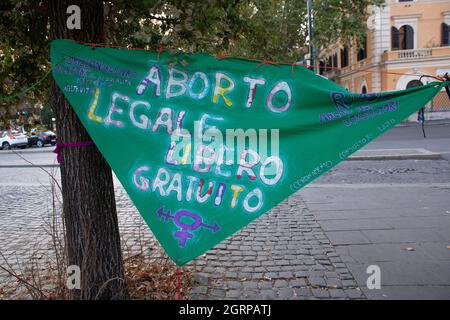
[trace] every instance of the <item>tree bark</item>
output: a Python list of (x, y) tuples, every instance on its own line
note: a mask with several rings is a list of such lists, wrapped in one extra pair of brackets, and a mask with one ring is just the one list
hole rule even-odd
[[(95, 146), (89, 146), (81, 148), (62, 148), (62, 161), (60, 165), (63, 200), (63, 212), (66, 229), (66, 242), (68, 261), (68, 265), (78, 265), (81, 270), (81, 290), (71, 290), (70, 297), (74, 299), (119, 299), (127, 297), (124, 275), (124, 271), (111, 168)], [(103, 5), (101, 0), (51, 0), (49, 7), (51, 34), (52, 39), (70, 39), (93, 43), (103, 43)], [(52, 85), (52, 106), (55, 114), (58, 139), (63, 143), (86, 141), (91, 141), (90, 137), (61, 91), (53, 80)], [(69, 30), (66, 25), (66, 21), (69, 16), (66, 12), (68, 5), (78, 5), (81, 9), (81, 29)]]

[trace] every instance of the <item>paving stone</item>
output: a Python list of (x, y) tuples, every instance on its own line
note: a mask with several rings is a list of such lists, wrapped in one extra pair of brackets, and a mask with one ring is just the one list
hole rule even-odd
[(245, 290), (250, 289), (256, 289), (258, 287), (258, 283), (255, 281), (244, 281), (243, 284), (243, 286)]
[(259, 280), (264, 278), (264, 273), (260, 272), (253, 272), (251, 276), (252, 279)]
[(282, 271), (284, 272), (279, 272), (280, 277), (285, 278), (287, 279), (292, 278), (294, 277), (293, 273), (288, 271)]
[(333, 279), (326, 279), (326, 286), (332, 288), (338, 288), (338, 289), (342, 288), (342, 283), (339, 279), (335, 278), (331, 278)]
[(271, 300), (276, 298), (277, 297), (276, 293), (272, 290), (263, 289), (260, 294), (262, 299), (265, 300)]
[(293, 289), (289, 288), (281, 288), (280, 290), (279, 288), (278, 297), (281, 299), (286, 299), (284, 300), (290, 299), (294, 297), (294, 293)]
[(228, 290), (226, 293), (226, 297), (229, 298), (237, 299), (241, 297), (241, 291), (237, 290)]
[(194, 275), (194, 281), (200, 285), (207, 285), (209, 280), (208, 276), (204, 274), (202, 274), (198, 273)]
[(226, 297), (226, 290), (222, 289), (212, 289), (209, 294), (209, 297), (215, 299), (222, 299)]
[(274, 287), (279, 288), (284, 288), (288, 286), (288, 282), (285, 280), (276, 280), (274, 284)]
[(225, 277), (228, 278), (236, 278), (237, 276), (237, 272), (226, 271), (225, 273)]
[(289, 286), (294, 288), (301, 287), (306, 287), (307, 285), (307, 283), (305, 279), (299, 278), (300, 279), (296, 279), (289, 281)]
[(346, 287), (356, 287), (357, 285), (355, 280), (343, 280), (341, 281), (343, 286)]
[(196, 286), (192, 288), (191, 293), (194, 294), (205, 294), (207, 293), (207, 289), (209, 289), (205, 286), (202, 286), (198, 285), (200, 286)]
[(312, 291), (313, 296), (319, 298), (329, 298), (330, 296), (330, 295), (328, 291), (321, 288), (313, 288)]
[(241, 295), (244, 299), (249, 300), (253, 300), (260, 299), (260, 295), (259, 291), (255, 290), (244, 290)]
[(294, 289), (294, 291), (297, 297), (306, 297), (304, 298), (310, 297), (312, 296), (312, 292), (311, 289), (307, 288), (301, 288), (299, 289)]
[(341, 289), (331, 289), (330, 291), (329, 289), (329, 293), (331, 297), (332, 298), (347, 298), (347, 294)]
[(363, 294), (362, 291), (355, 289), (346, 289), (344, 290), (347, 296), (351, 299), (356, 299), (363, 298)]
[(312, 278), (308, 278), (308, 282), (313, 286), (320, 286), (324, 287), (326, 286), (326, 282), (325, 279), (321, 278), (313, 277)]
[(227, 281), (226, 283), (228, 287), (228, 288), (233, 289), (239, 289), (243, 287), (243, 286), (242, 282), (238, 281)]
[(263, 280), (264, 281), (259, 281), (258, 283), (258, 287), (261, 289), (268, 289), (273, 288), (273, 285), (271, 281)]
[(266, 272), (265, 277), (272, 279), (278, 279), (279, 277), (278, 273), (274, 272)]

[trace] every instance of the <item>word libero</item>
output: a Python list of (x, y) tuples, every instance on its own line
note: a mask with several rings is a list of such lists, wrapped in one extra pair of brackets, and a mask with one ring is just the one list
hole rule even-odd
[[(173, 68), (167, 70), (167, 81), (162, 76), (161, 68), (153, 64), (148, 73), (136, 88), (136, 96), (142, 96), (142, 100), (133, 99), (125, 94), (116, 92), (112, 93), (108, 110), (102, 114), (97, 108), (101, 89), (96, 88), (88, 113), (88, 119), (105, 125), (126, 128), (129, 122), (135, 129), (156, 132), (164, 132), (171, 136), (171, 141), (162, 160), (165, 165), (155, 169), (148, 165), (142, 165), (133, 171), (132, 179), (135, 187), (144, 192), (157, 192), (164, 197), (175, 194), (178, 201), (190, 201), (194, 199), (199, 203), (206, 203), (210, 201), (216, 206), (222, 205), (226, 194), (229, 193), (229, 207), (234, 208), (239, 204), (248, 212), (255, 212), (262, 208), (264, 197), (262, 190), (258, 187), (246, 191), (245, 186), (238, 184), (217, 183), (213, 181), (205, 183), (204, 179), (190, 175), (183, 177), (181, 172), (173, 173), (168, 169), (169, 165), (186, 165), (192, 163), (189, 159), (193, 158), (192, 171), (198, 173), (214, 173), (217, 177), (230, 178), (233, 174), (237, 180), (248, 179), (254, 182), (259, 180), (263, 185), (272, 186), (278, 183), (283, 176), (284, 164), (278, 154), (267, 157), (267, 151), (262, 157), (256, 147), (236, 148), (240, 152), (237, 156), (238, 163), (234, 173), (225, 167), (231, 164), (223, 160), (225, 151), (231, 149), (214, 139), (210, 145), (201, 144), (192, 149), (192, 143), (180, 142), (182, 152), (174, 152), (179, 137), (191, 136), (183, 127), (183, 121), (187, 112), (178, 108), (175, 112), (172, 108), (164, 106), (159, 109), (154, 120), (150, 116), (152, 106), (148, 100), (156, 99), (164, 95), (167, 102), (174, 97), (186, 96), (198, 101), (212, 95), (212, 104), (225, 104), (225, 108), (232, 107), (233, 101), (226, 95), (235, 89), (236, 81), (223, 72), (216, 72), (213, 82), (206, 73), (198, 71), (190, 75), (186, 72)], [(287, 81), (280, 81), (273, 84), (265, 100), (265, 105), (269, 112), (278, 113), (286, 112), (292, 106), (292, 91)], [(266, 85), (265, 78), (245, 76), (242, 80), (248, 89), (245, 102), (245, 108), (252, 107), (258, 88)], [(199, 120), (200, 126), (205, 125), (205, 119), (210, 118), (219, 121), (224, 119), (203, 114)]]

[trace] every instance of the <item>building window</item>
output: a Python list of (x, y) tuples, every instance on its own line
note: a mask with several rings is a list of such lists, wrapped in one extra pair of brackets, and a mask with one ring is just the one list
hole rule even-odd
[(414, 49), (414, 31), (412, 27), (408, 25), (403, 25), (399, 30), (399, 49), (402, 50), (407, 50)]
[(445, 23), (442, 23), (441, 28), (441, 46), (449, 46), (450, 44), (450, 26)]
[(360, 49), (358, 51), (357, 56), (357, 60), (360, 61), (367, 58), (367, 38), (365, 35), (362, 41), (362, 45)]
[(412, 80), (407, 84), (406, 89), (407, 89), (415, 87), (421, 86), (424, 84), (419, 80)]
[(319, 64), (319, 74), (322, 75), (326, 72), (327, 72), (326, 67), (326, 63), (324, 61), (320, 61)]
[(399, 32), (397, 28), (393, 26), (391, 28), (391, 49), (392, 51), (397, 50), (399, 50)]
[(362, 88), (361, 93), (363, 94), (367, 94), (367, 87), (364, 85)]
[(333, 56), (333, 66), (334, 68), (338, 68), (338, 55), (336, 52)]
[(345, 47), (340, 51), (341, 59), (341, 68), (347, 67), (348, 65), (348, 59), (349, 61), (348, 49), (349, 48)]

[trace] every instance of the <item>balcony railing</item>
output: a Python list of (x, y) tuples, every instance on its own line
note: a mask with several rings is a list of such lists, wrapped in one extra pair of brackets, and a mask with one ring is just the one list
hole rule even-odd
[(446, 56), (450, 55), (450, 47), (434, 47), (432, 48), (426, 48), (410, 50), (401, 50), (389, 51), (384, 53), (382, 59), (384, 61), (395, 60), (420, 59), (424, 59), (432, 57)]
[(420, 58), (432, 56), (432, 50), (431, 48), (427, 48), (425, 49), (405, 50), (398, 51), (398, 58), (401, 59)]

